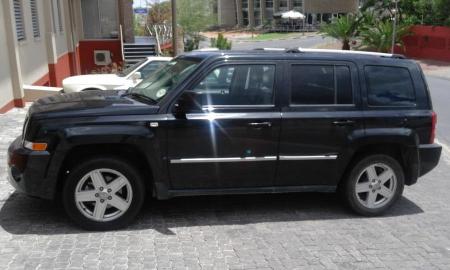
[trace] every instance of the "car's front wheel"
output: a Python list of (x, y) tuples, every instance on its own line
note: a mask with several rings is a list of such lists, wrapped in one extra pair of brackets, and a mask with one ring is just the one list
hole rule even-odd
[(404, 187), (404, 173), (402, 168), (398, 161), (390, 156), (386, 155), (370, 155), (356, 163), (348, 175), (343, 187), (343, 195), (349, 206), (356, 212), (362, 215), (371, 216), (380, 215), (393, 205), (402, 194)]
[(95, 158), (87, 161), (76, 167), (71, 170), (64, 187), (63, 192), (63, 201), (66, 212), (74, 221), (82, 227), (89, 230), (110, 230), (119, 228), (125, 226), (136, 217), (144, 201), (145, 191), (142, 178), (137, 169), (126, 162), (119, 159), (109, 158)]

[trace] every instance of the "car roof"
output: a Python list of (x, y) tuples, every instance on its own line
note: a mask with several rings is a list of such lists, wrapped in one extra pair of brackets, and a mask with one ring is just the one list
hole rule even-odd
[(156, 56), (151, 56), (146, 58), (150, 61), (168, 61), (172, 60), (172, 57), (168, 57)]
[(274, 48), (260, 48), (255, 50), (227, 51), (220, 50), (218, 51), (209, 50), (203, 51), (195, 51), (188, 53), (182, 55), (185, 57), (190, 57), (199, 58), (203, 60), (209, 59), (210, 60), (220, 58), (243, 59), (251, 59), (282, 60), (315, 59), (322, 60), (347, 61), (378, 62), (384, 62), (384, 61), (392, 63), (393, 60), (408, 60), (405, 56), (397, 54), (377, 53), (375, 52), (359, 51), (325, 50), (321, 49), (308, 49), (296, 48), (292, 49)]

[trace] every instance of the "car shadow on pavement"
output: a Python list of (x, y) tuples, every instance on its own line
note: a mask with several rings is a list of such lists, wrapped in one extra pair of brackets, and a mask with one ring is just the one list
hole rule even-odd
[[(335, 193), (299, 193), (297, 194), (241, 195), (231, 196), (211, 196), (176, 198), (164, 201), (159, 201), (152, 199), (147, 200), (136, 222), (122, 230), (127, 231), (152, 229), (162, 234), (169, 235), (175, 235), (173, 229), (179, 227), (208, 226), (240, 225), (275, 222), (303, 221), (341, 219), (362, 219), (366, 218), (354, 214), (346, 208)], [(61, 206), (54, 202), (31, 198), (14, 192), (1, 206), (0, 215), (0, 225), (3, 230), (12, 234), (27, 234), (46, 235), (80, 233), (88, 233), (75, 226), (66, 216)], [(406, 197), (402, 197), (382, 218), (386, 218), (423, 213), (422, 209)]]

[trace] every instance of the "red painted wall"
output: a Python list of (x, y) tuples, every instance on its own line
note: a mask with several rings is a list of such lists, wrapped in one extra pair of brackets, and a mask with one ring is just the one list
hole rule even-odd
[(428, 26), (413, 26), (412, 29), (413, 35), (404, 38), (404, 48), (397, 48), (397, 53), (402, 53), (409, 57), (428, 59), (438, 60), (445, 61), (450, 61), (450, 27)]
[(120, 63), (123, 61), (122, 57), (120, 40), (83, 40), (85, 41), (80, 41), (79, 46), (79, 51), (78, 56), (79, 54), (81, 74), (90, 74), (93, 70), (103, 67), (95, 65), (94, 52), (96, 50), (107, 50), (111, 51), (112, 59), (112, 63)]
[(72, 70), (71, 66), (70, 53), (68, 53), (58, 58), (58, 60), (56, 64), (49, 64), (49, 78), (50, 84), (51, 86), (62, 87), (62, 80), (66, 78), (71, 76), (72, 74), (71, 70)]

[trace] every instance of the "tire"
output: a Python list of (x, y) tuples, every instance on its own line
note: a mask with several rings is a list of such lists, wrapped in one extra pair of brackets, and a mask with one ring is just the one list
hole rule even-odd
[(63, 205), (68, 216), (83, 229), (99, 231), (119, 229), (127, 225), (135, 219), (139, 212), (143, 204), (145, 197), (145, 186), (141, 175), (138, 170), (126, 162), (118, 158), (104, 158), (100, 157), (91, 159), (72, 169), (63, 188)]
[(364, 216), (377, 216), (382, 214), (394, 204), (402, 195), (404, 187), (404, 172), (402, 167), (397, 160), (387, 155), (368, 155), (357, 162), (356, 162), (350, 172), (348, 173), (341, 191), (344, 199), (353, 211)]

